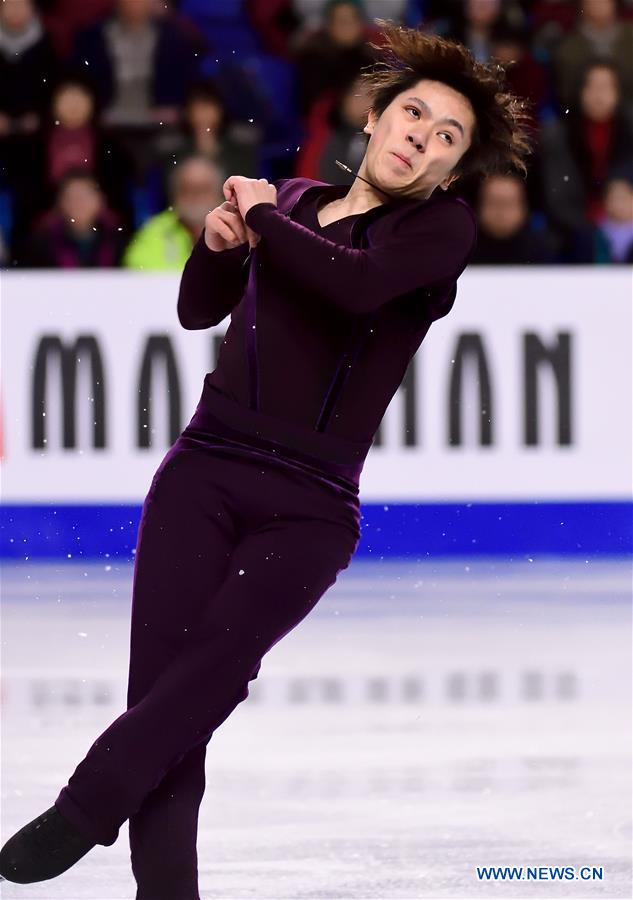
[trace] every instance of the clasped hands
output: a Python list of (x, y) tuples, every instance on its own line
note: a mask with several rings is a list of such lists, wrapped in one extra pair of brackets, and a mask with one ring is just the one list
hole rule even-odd
[(205, 241), (210, 250), (219, 251), (239, 246), (247, 241), (252, 250), (262, 237), (246, 225), (245, 218), (251, 207), (262, 202), (277, 203), (277, 189), (264, 178), (254, 179), (232, 174), (223, 184), (223, 193), (226, 199), (223, 203), (208, 213), (205, 219)]

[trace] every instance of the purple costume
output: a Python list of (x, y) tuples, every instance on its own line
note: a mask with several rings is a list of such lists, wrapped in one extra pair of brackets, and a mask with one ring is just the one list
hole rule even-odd
[(437, 188), (427, 201), (399, 200), (321, 227), (316, 216), (320, 205), (345, 194), (349, 188), (300, 179), (278, 181), (278, 207), (264, 202), (249, 209), (245, 221), (263, 237), (248, 261), (248, 245), (217, 253), (207, 248), (202, 234), (184, 268), (178, 302), (178, 316), (185, 329), (207, 328), (232, 315), (215, 370), (207, 375), (195, 414), (157, 469), (143, 506), (134, 569), (127, 709), (95, 741), (55, 801), (62, 813), (99, 844), (112, 845), (123, 822), (128, 818), (132, 867), (138, 886), (136, 900), (199, 900), (196, 840), (199, 807), (205, 788), (205, 752), (212, 734), (248, 694), (248, 682), (257, 677), (264, 654), (306, 616), (349, 563), (360, 540), (359, 477), (374, 434), (388, 404), (432, 321), (448, 313), (455, 299), (457, 282), (477, 239), (475, 217), (466, 202)]

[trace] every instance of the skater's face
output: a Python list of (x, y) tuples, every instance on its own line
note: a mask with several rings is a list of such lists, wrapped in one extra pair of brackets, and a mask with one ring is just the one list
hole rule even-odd
[(370, 109), (364, 132), (371, 135), (360, 173), (387, 192), (395, 195), (427, 198), (438, 185), (446, 187), (459, 176), (450, 174), (470, 145), (475, 124), (475, 115), (469, 100), (456, 90), (441, 82), (424, 79), (396, 96), (379, 117)]

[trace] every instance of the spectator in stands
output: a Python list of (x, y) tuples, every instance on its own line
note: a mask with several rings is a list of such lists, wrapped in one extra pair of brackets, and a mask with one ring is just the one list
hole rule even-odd
[(171, 176), (171, 193), (174, 206), (154, 216), (138, 231), (125, 251), (123, 263), (126, 267), (147, 270), (172, 270), (181, 271), (203, 229), (207, 213), (223, 202), (222, 186), (224, 181), (217, 167), (206, 156), (193, 156), (174, 166)]
[(67, 171), (60, 181), (55, 207), (41, 219), (34, 230), (23, 265), (30, 267), (61, 268), (111, 267), (119, 264), (124, 243), (121, 226), (118, 218), (106, 205), (104, 196), (94, 175), (82, 168)]
[(317, 99), (327, 91), (344, 89), (358, 74), (361, 68), (372, 63), (375, 59), (366, 42), (374, 34), (367, 26), (362, 0), (329, 0), (323, 6), (323, 24), (319, 29), (305, 33), (295, 48), (298, 83), (298, 98), (301, 114), (306, 116)]
[(558, 247), (554, 236), (547, 232), (536, 231), (531, 225), (524, 180), (516, 174), (488, 176), (481, 184), (478, 197), (477, 210), (479, 230), (477, 243), (472, 260), (476, 264), (543, 264), (556, 262), (558, 258)]
[[(324, 0), (245, 0), (245, 8), (251, 23), (258, 33), (266, 50), (278, 56), (287, 57), (292, 54), (292, 49), (300, 37), (302, 29), (306, 31), (316, 31), (322, 24)], [(362, 0), (366, 19), (371, 22), (377, 18), (383, 18), (402, 22), (410, 0)]]
[(554, 118), (544, 123), (541, 130), (540, 143), (545, 208), (551, 221), (559, 230), (570, 233), (585, 227), (588, 221), (595, 223), (603, 216), (604, 186), (613, 169), (627, 163), (633, 157), (633, 130), (630, 119), (621, 103), (618, 69), (609, 61), (594, 60), (588, 62), (580, 77), (580, 83), (570, 103), (569, 112), (560, 119)]
[(630, 165), (628, 171), (616, 172), (607, 182), (605, 186), (604, 206), (605, 212), (599, 224), (599, 228), (608, 243), (610, 261), (616, 263), (633, 263), (633, 172)]
[(130, 168), (130, 162), (102, 131), (96, 118), (95, 99), (90, 85), (81, 77), (68, 77), (60, 81), (54, 89), (51, 107), (50, 120), (44, 130), (44, 156), (43, 165), (46, 188), (55, 192), (62, 177), (71, 169), (84, 168), (94, 173), (111, 206), (122, 215), (129, 228), (132, 218), (125, 174)]
[(78, 32), (89, 27), (104, 17), (111, 14), (114, 8), (116, 0), (54, 0), (37, 0), (38, 6), (42, 13), (45, 26), (59, 59), (67, 61), (71, 55), (75, 36)]
[(517, 4), (509, 0), (504, 4), (499, 0), (463, 0), (463, 2), (453, 7), (453, 17), (449, 25), (449, 32), (447, 36), (451, 39), (459, 41), (467, 47), (478, 61), (487, 63), (491, 60), (494, 36), (494, 28), (499, 26), (503, 22), (508, 22), (512, 19), (520, 22), (521, 12)]
[(41, 180), (38, 176), (41, 170), (38, 135), (41, 119), (47, 105), (55, 69), (54, 55), (38, 15), (31, 0), (12, 0), (0, 3), (0, 194), (4, 194), (3, 205), (7, 212), (6, 229), (13, 250), (24, 246), (32, 218), (45, 209), (38, 188)]
[(90, 89), (78, 80), (64, 80), (57, 85), (53, 93), (51, 113), (54, 121), (47, 138), (46, 170), (49, 182), (56, 185), (69, 168), (96, 168), (96, 161), (98, 150), (98, 142), (94, 127), (94, 100)]
[(104, 110), (104, 121), (109, 125), (132, 126), (176, 122), (178, 118), (178, 107), (183, 103), (187, 87), (197, 71), (198, 66), (197, 47), (182, 28), (174, 27), (172, 19), (154, 15), (154, 0), (117, 0), (115, 14), (82, 32), (77, 37), (74, 55), (75, 63), (90, 76), (101, 106)]
[[(406, 8), (410, 4), (410, 0), (364, 0), (363, 4), (367, 18), (371, 20), (378, 18), (390, 19), (396, 22), (402, 21)], [(292, 0), (292, 5), (295, 12), (303, 21), (305, 27), (312, 29), (319, 27), (321, 23), (324, 0)], [(425, 5), (429, 0), (420, 0)], [(263, 6), (266, 0), (261, 0)], [(445, 4), (448, 0), (442, 0)]]
[[(546, 70), (530, 51), (530, 32), (525, 25), (516, 25), (500, 17), (491, 28), (491, 59), (499, 62), (505, 69), (508, 88), (518, 96), (528, 101), (527, 110), (531, 117), (530, 130), (535, 147), (538, 146), (541, 115), (552, 105), (551, 86)], [(530, 162), (525, 186), (530, 207), (536, 210), (542, 206), (541, 188), (542, 176), (538, 169), (538, 154)]]
[(257, 177), (257, 164), (259, 132), (256, 126), (240, 127), (231, 124), (224, 99), (212, 79), (200, 79), (191, 85), (187, 93), (180, 129), (162, 134), (157, 140), (157, 146), (161, 168), (168, 173), (175, 162), (180, 162), (186, 157), (194, 155), (206, 157), (215, 164), (224, 180), (232, 174), (240, 174), (249, 177)]
[(100, 119), (118, 151), (130, 161), (127, 170), (134, 222), (137, 226), (163, 207), (160, 180), (155, 174), (155, 140), (158, 135), (178, 122), (187, 87), (195, 75), (201, 58), (200, 45), (169, 10), (156, 15), (156, 0), (116, 0), (116, 14), (77, 35), (73, 64), (90, 78), (101, 110)]
[(631, 63), (633, 44), (633, 22), (619, 20), (617, 0), (577, 0), (578, 20), (575, 29), (560, 41), (554, 55), (557, 89), (561, 111), (570, 106), (574, 99), (575, 86), (588, 57), (599, 57), (613, 61), (618, 72), (624, 105), (629, 107), (633, 99), (633, 67)]
[(538, 117), (549, 98), (549, 90), (548, 77), (545, 69), (535, 58), (530, 49), (530, 32), (526, 25), (515, 25), (500, 18), (492, 27), (490, 33), (490, 49), (491, 59), (499, 62), (505, 69), (508, 88), (518, 96), (529, 100), (532, 105), (533, 123), (535, 130), (538, 126)]
[(323, 149), (319, 163), (317, 178), (328, 183), (351, 184), (354, 177), (339, 169), (334, 160), (338, 159), (357, 171), (366, 152), (367, 144), (363, 129), (367, 121), (368, 110), (371, 104), (368, 92), (362, 79), (356, 79), (345, 92), (332, 110), (329, 119), (330, 135)]
[(574, 29), (577, 18), (577, 0), (529, 0), (529, 17), (532, 47), (540, 59), (551, 61), (562, 37)]
[(31, 0), (11, 0), (0, 4), (0, 138), (12, 134), (32, 134), (38, 129), (41, 115), (46, 107), (50, 93), (50, 88), (55, 69), (55, 60), (51, 45)]
[(291, 52), (291, 45), (302, 24), (302, 18), (297, 9), (297, 3), (292, 0), (246, 0), (245, 9), (251, 23), (258, 34), (266, 51), (272, 54), (282, 57), (288, 57)]

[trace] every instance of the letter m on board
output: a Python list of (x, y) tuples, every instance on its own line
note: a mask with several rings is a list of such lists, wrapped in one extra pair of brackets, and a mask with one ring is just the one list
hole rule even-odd
[(35, 358), (32, 399), (32, 422), (33, 448), (47, 447), (45, 428), (48, 417), (46, 407), (46, 389), (50, 363), (56, 363), (61, 369), (61, 404), (63, 448), (76, 448), (76, 394), (78, 365), (89, 363), (91, 386), (89, 398), (93, 437), (94, 448), (105, 448), (105, 399), (103, 362), (97, 341), (92, 335), (81, 335), (73, 342), (63, 343), (58, 335), (45, 335), (40, 339)]

